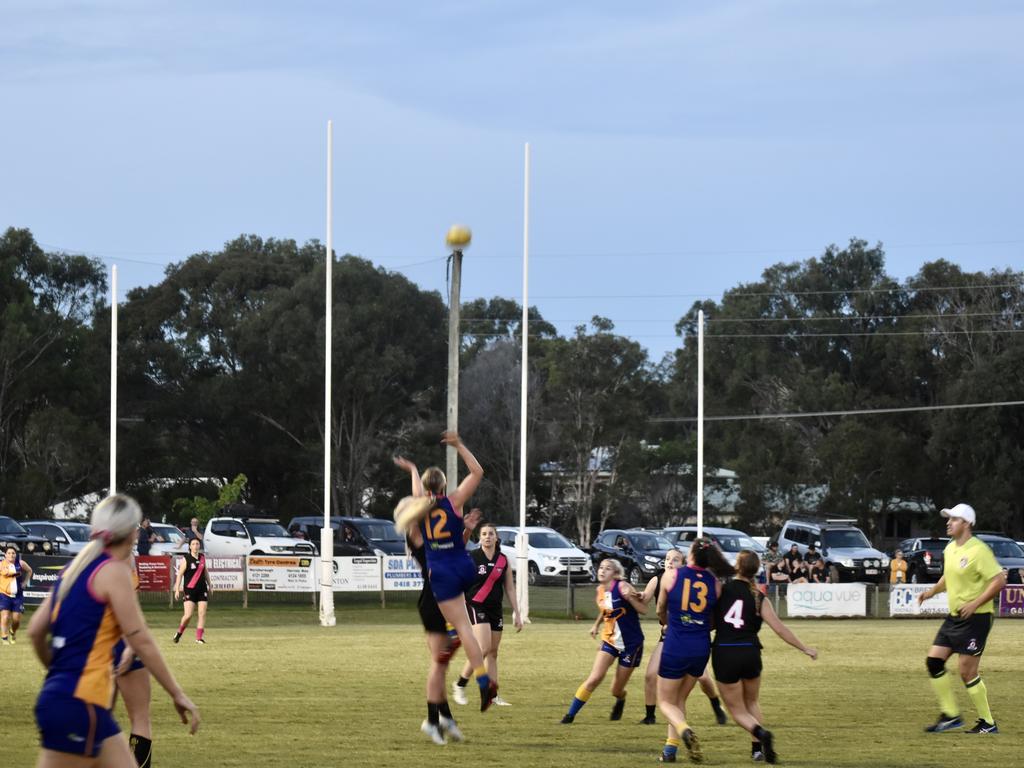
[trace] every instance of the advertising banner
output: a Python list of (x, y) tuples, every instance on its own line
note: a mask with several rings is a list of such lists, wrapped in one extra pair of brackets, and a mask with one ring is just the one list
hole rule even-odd
[(999, 596), (998, 611), (999, 616), (1024, 618), (1024, 585), (1010, 585), (1003, 588)]
[(317, 581), (314, 571), (312, 557), (279, 556), (250, 556), (247, 561), (247, 582), (249, 591), (312, 592), (317, 589)]
[(149, 592), (169, 592), (173, 585), (170, 556), (139, 556), (135, 557), (136, 572), (139, 580), (138, 591)]
[(244, 584), (244, 556), (228, 556), (226, 557), (207, 557), (207, 565), (212, 591), (242, 591)]
[(23, 587), (25, 605), (39, 605), (51, 590), (58, 577), (60, 572), (73, 558), (69, 556), (57, 556), (23, 555), (21, 559), (33, 569), (33, 576)]
[(889, 606), (890, 616), (948, 615), (948, 598), (945, 592), (938, 594), (919, 605), (917, 601), (917, 596), (929, 589), (932, 585), (924, 584), (906, 584), (902, 585), (894, 585), (891, 589), (889, 597)]
[(424, 584), (419, 564), (413, 557), (390, 555), (384, 557), (384, 569), (383, 578), (385, 591), (399, 591), (420, 590)]
[(834, 584), (809, 584), (788, 585), (786, 598), (788, 615), (792, 617), (799, 616), (866, 616), (866, 585), (862, 583)]
[[(375, 556), (361, 556), (359, 557), (334, 557), (334, 568), (333, 587), (335, 591), (381, 591), (381, 576), (380, 559)], [(319, 564), (316, 570), (319, 574)]]

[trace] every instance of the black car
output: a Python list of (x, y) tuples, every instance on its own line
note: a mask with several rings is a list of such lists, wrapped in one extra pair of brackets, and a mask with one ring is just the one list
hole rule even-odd
[[(341, 557), (372, 555), (382, 552), (388, 555), (405, 555), (405, 540), (395, 529), (392, 521), (383, 519), (356, 517), (332, 516), (330, 520), (334, 535), (334, 555)], [(319, 551), (324, 520), (323, 516), (303, 516), (293, 518), (288, 526), (288, 532), (292, 535), (300, 534), (309, 541)]]
[(51, 542), (44, 537), (32, 534), (12, 518), (0, 515), (0, 552), (12, 544), (20, 553), (31, 554), (54, 554), (59, 552), (59, 544)]
[(1000, 534), (982, 532), (974, 534), (991, 548), (999, 564), (1007, 573), (1007, 584), (1019, 584), (1024, 583), (1024, 551), (1018, 543), (1010, 538)]
[(949, 542), (949, 538), (943, 537), (917, 538), (907, 539), (901, 542), (897, 549), (901, 551), (907, 563), (907, 573), (906, 578), (909, 583), (936, 583), (943, 574), (943, 555), (945, 547)]
[(610, 557), (619, 560), (625, 569), (628, 581), (635, 585), (640, 585), (663, 570), (665, 557), (672, 544), (666, 537), (649, 531), (609, 529), (600, 533), (592, 544), (591, 557), (596, 570), (602, 560)]

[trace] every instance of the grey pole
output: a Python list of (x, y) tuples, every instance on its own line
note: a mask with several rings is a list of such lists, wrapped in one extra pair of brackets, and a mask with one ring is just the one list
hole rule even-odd
[[(451, 255), (452, 269), (449, 308), (447, 407), (447, 430), (458, 432), (459, 363), (461, 341), (460, 326), (460, 294), (461, 272), (463, 253), (461, 249), (454, 249)], [(446, 470), (447, 486), (450, 492), (458, 486), (458, 454), (454, 446), (448, 446), (446, 450)]]

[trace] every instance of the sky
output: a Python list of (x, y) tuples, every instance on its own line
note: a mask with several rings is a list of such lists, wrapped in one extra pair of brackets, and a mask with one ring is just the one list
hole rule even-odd
[(118, 266), (120, 299), (130, 287), (159, 283), (166, 265), (243, 235), (325, 241), (326, 123), (334, 123), (334, 248), (404, 274), (424, 289), (446, 291), (444, 232), (455, 222), (471, 225), (475, 238), (463, 264), (462, 297), (522, 297), (524, 144), (531, 143), (529, 302), (565, 334), (600, 314), (659, 359), (679, 345), (673, 326), (698, 299), (716, 299), (776, 263), (805, 260), (854, 237), (885, 245), (888, 273), (903, 280), (941, 257), (970, 270), (1020, 269), (1024, 259), (1020, 186), (1024, 173), (1024, 6), (1017, 2), (962, 3), (945, 0), (789, 0), (660, 2), (437, 0), (431, 2), (203, 0), (0, 0), (0, 227), (29, 227), (43, 247), (93, 255)]

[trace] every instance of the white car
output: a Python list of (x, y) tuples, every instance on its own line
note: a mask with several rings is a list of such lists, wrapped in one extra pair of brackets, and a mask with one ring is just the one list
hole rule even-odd
[(150, 526), (154, 535), (150, 549), (150, 555), (168, 555), (181, 554), (188, 550), (186, 536), (174, 525), (152, 522)]
[[(545, 527), (526, 527), (525, 531), (528, 537), (528, 578), (530, 586), (545, 581), (564, 583), (570, 578), (574, 581), (592, 581), (594, 577), (591, 561), (588, 555), (555, 530)], [(517, 566), (517, 554), (516, 537), (520, 529), (515, 527), (498, 527), (497, 532), (502, 551), (508, 557), (514, 572)]]
[(90, 540), (91, 526), (85, 523), (54, 520), (34, 520), (22, 522), (22, 526), (33, 534), (58, 543), (61, 555), (74, 555), (81, 551)]
[(223, 557), (257, 555), (299, 555), (312, 557), (317, 553), (310, 542), (291, 537), (276, 519), (239, 517), (215, 517), (208, 522), (203, 537), (203, 551), (210, 557)]

